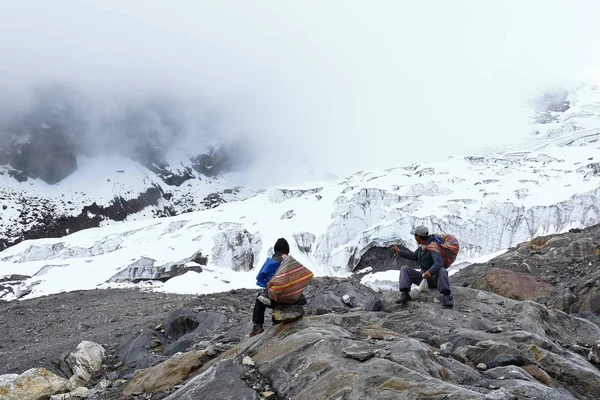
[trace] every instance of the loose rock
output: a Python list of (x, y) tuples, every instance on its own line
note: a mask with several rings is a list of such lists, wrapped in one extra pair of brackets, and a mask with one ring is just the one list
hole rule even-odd
[(588, 358), (589, 361), (595, 364), (600, 364), (600, 341), (597, 341), (592, 347), (589, 353)]

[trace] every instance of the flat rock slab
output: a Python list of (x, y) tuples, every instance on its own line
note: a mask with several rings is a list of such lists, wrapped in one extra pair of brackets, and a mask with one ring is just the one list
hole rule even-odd
[(179, 390), (169, 396), (164, 400), (185, 400), (208, 399), (239, 400), (260, 400), (257, 392), (248, 386), (246, 382), (242, 379), (245, 368), (234, 362), (234, 360), (226, 360), (217, 363), (196, 377), (192, 379)]
[(352, 346), (347, 348), (343, 349), (343, 353), (345, 357), (354, 359), (362, 362), (367, 360), (371, 358), (375, 355), (373, 349), (363, 346)]
[(303, 307), (298, 305), (290, 305), (288, 306), (279, 306), (274, 309), (273, 313), (273, 317), (275, 321), (282, 323), (289, 323), (298, 320), (303, 317), (305, 313)]

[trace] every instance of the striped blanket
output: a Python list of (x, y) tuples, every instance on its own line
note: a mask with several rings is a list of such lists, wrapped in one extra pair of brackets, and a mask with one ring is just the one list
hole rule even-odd
[(424, 245), (425, 249), (431, 251), (439, 253), (442, 256), (444, 264), (444, 268), (449, 268), (456, 259), (460, 249), (459, 243), (455, 236), (452, 235), (434, 234), (434, 239), (430, 243), (425, 246)]
[(269, 297), (277, 302), (286, 303), (295, 303), (300, 297), (302, 293), (311, 281), (313, 274), (310, 270), (301, 264), (290, 255), (286, 260), (283, 261), (273, 276), (267, 284), (267, 288)]

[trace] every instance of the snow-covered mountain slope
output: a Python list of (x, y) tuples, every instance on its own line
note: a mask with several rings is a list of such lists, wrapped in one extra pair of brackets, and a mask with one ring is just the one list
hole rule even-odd
[(21, 107), (3, 109), (0, 118), (0, 208), (0, 251), (22, 240), (63, 236), (67, 233), (116, 221), (172, 215), (213, 207), (223, 202), (245, 198), (232, 172), (246, 167), (251, 157), (251, 149), (226, 138), (217, 122), (204, 121), (202, 109), (196, 109), (192, 116), (185, 113), (188, 102), (155, 96), (142, 96), (134, 101), (107, 100), (112, 106), (90, 103), (74, 91), (58, 85), (47, 85), (33, 90), (29, 101)]
[[(458, 237), (462, 246), (458, 262), (496, 252), (537, 236), (600, 223), (600, 143), (590, 134), (581, 140), (581, 131), (572, 131), (573, 124), (588, 132), (600, 128), (600, 112), (594, 99), (600, 98), (596, 88), (584, 86), (569, 96), (569, 108), (553, 115), (553, 123), (536, 124), (537, 138), (523, 142), (516, 151), (505, 150), (494, 154), (465, 157), (450, 157), (446, 160), (357, 173), (345, 179), (298, 188), (273, 188), (241, 201), (224, 204), (216, 208), (167, 218), (120, 223), (82, 231), (61, 238), (26, 241), (0, 253), (0, 275), (18, 274), (31, 276), (18, 291), (31, 291), (30, 297), (64, 290), (85, 289), (153, 279), (155, 289), (179, 292), (210, 292), (242, 287), (254, 287), (256, 271), (278, 237), (286, 237), (291, 245), (293, 254), (319, 275), (346, 275), (361, 266), (361, 258), (371, 249), (402, 241), (412, 246), (409, 228), (421, 224), (429, 226), (432, 231), (452, 233)], [(5, 299), (18, 295), (7, 289)], [(163, 284), (155, 283), (173, 276)]]
[(399, 239), (411, 244), (410, 227), (423, 223), (436, 232), (451, 232), (459, 237), (462, 247), (459, 261), (504, 249), (537, 235), (553, 233), (600, 222), (600, 174), (588, 165), (600, 157), (600, 150), (580, 147), (547, 149), (547, 153), (514, 157), (472, 157), (398, 168), (358, 173), (334, 184), (302, 189), (275, 188), (242, 201), (225, 204), (213, 209), (167, 218), (114, 224), (110, 226), (85, 230), (61, 238), (25, 241), (0, 253), (0, 275), (19, 274), (33, 276), (27, 284), (36, 283), (32, 295), (64, 290), (89, 289), (123, 276), (132, 281), (151, 278), (153, 273), (179, 265), (190, 265), (191, 260), (204, 259), (203, 273), (189, 272), (166, 282), (162, 290), (185, 291), (213, 291), (219, 289), (254, 286), (255, 271), (245, 272), (258, 267), (277, 238), (282, 236), (288, 238), (296, 256), (319, 274), (348, 274), (357, 266), (362, 255), (372, 246), (385, 246)]
[[(30, 179), (22, 183), (10, 176), (8, 166), (0, 167), (0, 237), (4, 248), (23, 238), (58, 237), (80, 229), (108, 224), (115, 221), (132, 220), (174, 215), (213, 207), (224, 202), (239, 200), (251, 194), (241, 186), (234, 173), (225, 173), (217, 177), (205, 177), (184, 164), (177, 168), (170, 167), (161, 171), (152, 171), (127, 157), (119, 156), (86, 157), (79, 156), (77, 170), (58, 183), (49, 184), (39, 179)], [(183, 182), (169, 185), (169, 177), (181, 177)], [(167, 177), (164, 172), (171, 172)]]

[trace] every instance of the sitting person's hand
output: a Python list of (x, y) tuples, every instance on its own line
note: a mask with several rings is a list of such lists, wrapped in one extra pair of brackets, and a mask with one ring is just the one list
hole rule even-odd
[(423, 274), (423, 278), (426, 279), (430, 279), (432, 276), (430, 272), (431, 271), (427, 271)]
[(392, 250), (395, 254), (399, 254), (400, 253), (400, 249), (395, 245), (392, 245), (391, 250), (392, 248)]

